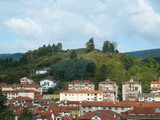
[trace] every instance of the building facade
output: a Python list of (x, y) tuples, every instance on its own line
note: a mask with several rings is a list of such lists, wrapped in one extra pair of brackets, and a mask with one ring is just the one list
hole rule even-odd
[(46, 91), (50, 88), (55, 88), (53, 87), (57, 86), (58, 83), (54, 80), (46, 79), (40, 81), (40, 85), (42, 86), (42, 90), (45, 91)]
[(60, 101), (67, 101), (65, 100), (72, 101), (103, 101), (103, 91), (64, 91), (60, 93)]
[(113, 81), (109, 80), (111, 79), (107, 79), (104, 81), (99, 82), (98, 89), (102, 91), (103, 91), (103, 100), (106, 101), (118, 101), (118, 87), (117, 82)]
[(141, 82), (135, 81), (132, 79), (130, 81), (124, 82), (122, 84), (122, 100), (125, 101), (136, 101), (138, 98), (138, 94), (141, 93), (142, 93), (142, 85), (141, 87), (142, 83)]
[(28, 77), (24, 77), (20, 79), (20, 84), (34, 84), (34, 80)]
[(88, 80), (82, 80), (84, 81), (76, 80), (75, 80), (71, 82), (68, 82), (68, 90), (75, 91), (84, 91), (89, 90), (90, 91), (95, 89), (95, 85), (93, 84), (94, 83)]
[(159, 80), (150, 82), (150, 93), (160, 93), (160, 78)]

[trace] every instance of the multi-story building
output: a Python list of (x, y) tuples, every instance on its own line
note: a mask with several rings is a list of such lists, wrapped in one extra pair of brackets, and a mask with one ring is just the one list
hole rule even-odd
[(160, 93), (160, 78), (159, 80), (150, 82), (150, 93)]
[(40, 85), (36, 84), (9, 84), (11, 85), (6, 85), (2, 87), (2, 92), (5, 91), (14, 91), (27, 90), (32, 90), (40, 92), (42, 95), (42, 87)]
[(84, 81), (76, 80), (75, 80), (71, 82), (68, 82), (68, 90), (75, 91), (84, 91), (89, 90), (90, 91), (95, 89), (95, 85), (93, 84), (94, 83), (88, 80), (82, 80)]
[(117, 82), (113, 81), (109, 80), (111, 79), (107, 79), (104, 81), (99, 82), (98, 89), (102, 91), (103, 91), (103, 100), (106, 101), (117, 101), (118, 99), (117, 95), (118, 93), (118, 87)]
[(68, 100), (69, 101), (103, 101), (103, 91), (64, 91), (60, 93), (60, 101)]
[(134, 101), (138, 99), (138, 94), (141, 93), (142, 93), (142, 85), (141, 87), (142, 83), (141, 82), (135, 81), (132, 79), (130, 81), (124, 82), (122, 84), (122, 97), (123, 101)]
[(40, 85), (42, 86), (42, 90), (45, 91), (46, 91), (50, 88), (55, 88), (53, 87), (57, 86), (57, 82), (54, 80), (49, 79), (45, 79), (40, 81)]
[(24, 77), (20, 79), (20, 84), (34, 84), (34, 80), (28, 77)]
[(156, 93), (140, 93), (138, 96), (138, 101), (142, 101), (155, 102), (159, 102), (160, 100), (160, 94)]

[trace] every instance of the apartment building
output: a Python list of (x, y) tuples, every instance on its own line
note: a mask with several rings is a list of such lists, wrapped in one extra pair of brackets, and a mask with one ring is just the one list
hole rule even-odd
[(20, 79), (20, 84), (34, 84), (34, 80), (28, 77), (24, 77)]
[(82, 80), (84, 81), (76, 80), (75, 80), (71, 82), (68, 82), (68, 90), (75, 91), (84, 91), (89, 90), (87, 91), (95, 90), (95, 85), (93, 84), (94, 83), (88, 80)]
[(150, 93), (160, 93), (160, 78), (159, 80), (150, 82)]
[(99, 90), (103, 91), (103, 100), (106, 101), (118, 101), (118, 94), (117, 96), (118, 92), (118, 87), (117, 82), (113, 81), (109, 80), (111, 79), (107, 79), (104, 81), (99, 82), (98, 89)]
[(103, 91), (98, 91), (100, 90), (96, 91), (64, 91), (60, 93), (60, 101), (66, 101), (64, 100), (73, 101), (103, 101)]
[(122, 100), (125, 101), (136, 101), (138, 98), (138, 94), (141, 93), (142, 93), (142, 83), (137, 81), (135, 81), (132, 79), (129, 81), (123, 82), (122, 85)]

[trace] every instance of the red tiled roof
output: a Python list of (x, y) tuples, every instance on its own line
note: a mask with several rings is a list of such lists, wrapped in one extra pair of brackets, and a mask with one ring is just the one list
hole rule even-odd
[(160, 88), (150, 88), (150, 90), (160, 90)]
[(95, 116), (97, 116), (103, 120), (118, 120), (112, 116), (107, 114), (103, 112), (97, 111), (94, 112), (89, 112), (79, 117), (78, 119), (84, 119), (89, 120)]
[(11, 85), (2, 86), (5, 87), (18, 87), (16, 86), (21, 87), (21, 86), (24, 87), (39, 87), (41, 85), (35, 84), (9, 84)]
[(87, 93), (85, 94), (91, 93), (95, 94), (96, 93), (102, 93), (102, 91), (98, 90), (95, 90), (91, 91), (64, 91), (60, 93)]
[(116, 84), (118, 82), (112, 81), (109, 79), (107, 79), (104, 81), (99, 82), (99, 84), (102, 83), (113, 83), (111, 84), (115, 83)]
[(109, 106), (122, 107), (138, 107), (141, 105), (139, 103), (135, 102), (127, 102), (129, 103), (123, 102), (90, 102), (92, 101), (89, 102), (85, 101), (87, 102), (82, 102), (82, 106)]
[(0, 83), (0, 87), (6, 85), (6, 83)]
[(64, 106), (62, 107), (65, 108), (67, 110), (80, 110), (80, 106), (66, 106), (68, 107)]
[(10, 100), (14, 100), (23, 101), (21, 100), (25, 101), (24, 100), (26, 101), (35, 100), (29, 97), (24, 97), (18, 96), (20, 97), (17, 97)]
[(136, 119), (151, 119), (149, 120), (154, 119), (160, 119), (160, 113), (156, 113), (154, 109), (150, 107), (151, 108), (145, 107), (140, 107), (142, 108), (139, 107), (137, 108), (132, 109), (134, 110), (129, 110), (125, 112), (121, 112), (123, 113), (120, 115), (122, 118), (129, 119), (129, 118)]
[(40, 93), (40, 92), (33, 90), (21, 90), (18, 92), (22, 92), (33, 93)]
[(71, 112), (67, 110), (63, 107), (55, 106), (56, 107), (52, 107), (52, 111), (55, 112), (66, 112), (70, 113)]
[(84, 81), (79, 80), (75, 80), (67, 83), (94, 83), (89, 80), (82, 80)]
[(138, 107), (136, 108), (135, 108), (132, 110), (127, 111), (127, 113), (128, 113), (131, 114), (129, 113), (142, 114), (154, 114), (155, 112), (154, 108), (148, 107)]
[(151, 84), (160, 84), (160, 80), (156, 80), (158, 81), (153, 81), (149, 83)]

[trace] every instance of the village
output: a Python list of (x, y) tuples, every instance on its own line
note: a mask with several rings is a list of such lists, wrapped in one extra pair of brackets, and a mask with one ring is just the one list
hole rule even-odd
[[(120, 86), (118, 86), (117, 82), (107, 79), (98, 83), (98, 90), (95, 90), (95, 85), (89, 80), (75, 80), (68, 83), (68, 90), (61, 92), (57, 95), (47, 95), (42, 93), (46, 91), (50, 88), (54, 88), (58, 83), (58, 82), (54, 80), (48, 79), (41, 80), (39, 84), (35, 84), (33, 79), (28, 77), (24, 77), (20, 79), (20, 84), (12, 84), (0, 83), (0, 87), (1, 91), (7, 98), (6, 104), (13, 112), (16, 120), (17, 120), (19, 115), (24, 107), (28, 107), (34, 117), (35, 120), (95, 120), (142, 120), (147, 119), (151, 120), (160, 119), (160, 80), (150, 82), (150, 93), (143, 93), (142, 88), (142, 83), (138, 81), (133, 80), (132, 78), (128, 81), (122, 83), (122, 101), (119, 100), (118, 94), (118, 90)], [(59, 98), (58, 102), (54, 102), (51, 100)]]

